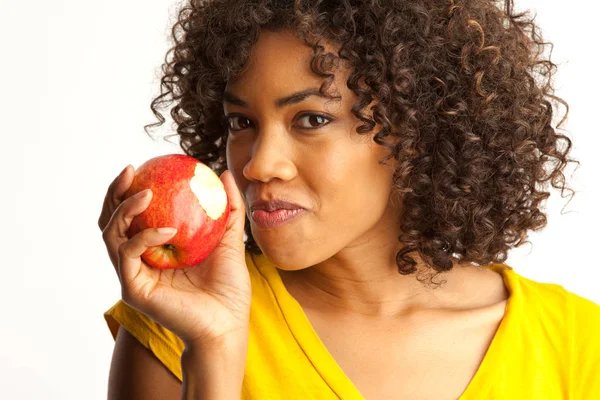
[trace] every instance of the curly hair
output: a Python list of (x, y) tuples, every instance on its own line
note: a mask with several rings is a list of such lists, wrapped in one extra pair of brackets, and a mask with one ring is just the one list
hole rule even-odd
[[(552, 44), (544, 41), (529, 12), (516, 13), (512, 0), (500, 2), (487, 0), (188, 0), (180, 9), (172, 32), (173, 46), (168, 50), (162, 69), (159, 94), (150, 105), (158, 121), (143, 128), (147, 131), (166, 122), (159, 109), (169, 107), (183, 151), (204, 163), (219, 175), (226, 169), (225, 147), (228, 131), (223, 122), (223, 94), (227, 82), (241, 73), (261, 30), (289, 30), (312, 49), (311, 71), (323, 78), (320, 92), (327, 96), (334, 77), (333, 70), (341, 58), (352, 70), (346, 84), (359, 97), (351, 112), (362, 122), (356, 133), (372, 136), (374, 142), (389, 149), (390, 153), (381, 163), (393, 157), (398, 162), (392, 190), (402, 198), (401, 249), (396, 256), (398, 272), (407, 275), (415, 272), (417, 263), (409, 254), (416, 252), (426, 265), (438, 273), (450, 270), (456, 262), (480, 265), (505, 262), (509, 250), (526, 242), (528, 230), (539, 230), (548, 223), (542, 204), (550, 196), (548, 184), (564, 193), (567, 189), (563, 171), (568, 162), (578, 162), (568, 158), (572, 141), (558, 131), (568, 114), (568, 103), (554, 95), (553, 75), (557, 67), (550, 59)], [(246, 251), (260, 253), (246, 220)], [(337, 54), (325, 51), (325, 42), (338, 44)], [(562, 104), (567, 111), (557, 124), (553, 120)], [(543, 54), (550, 45), (550, 55)]]

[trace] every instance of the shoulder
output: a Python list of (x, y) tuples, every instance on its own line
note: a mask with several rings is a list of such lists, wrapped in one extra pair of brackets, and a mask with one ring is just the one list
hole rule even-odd
[(552, 308), (557, 311), (561, 310), (565, 314), (570, 318), (572, 322), (583, 319), (597, 322), (600, 318), (600, 306), (594, 302), (566, 289), (561, 284), (539, 282), (525, 277), (517, 273), (509, 267), (509, 270), (506, 272), (509, 290), (517, 292), (522, 298), (523, 302), (536, 309), (545, 309)]
[(118, 330), (115, 340), (115, 345), (112, 357), (108, 383), (108, 399), (142, 399), (146, 400), (172, 398), (179, 398), (181, 394), (181, 381), (156, 355), (155, 350), (149, 350), (134, 336), (121, 326)]
[(568, 301), (569, 293), (561, 284), (541, 282), (525, 277), (507, 265), (505, 273), (505, 280), (511, 292), (516, 292), (521, 295), (526, 302), (532, 304), (564, 304)]
[(591, 323), (595, 324), (596, 329), (600, 326), (600, 305), (599, 305), (591, 300), (583, 297), (571, 292), (567, 292), (570, 298), (573, 315), (575, 320), (581, 320), (582, 323), (587, 324)]
[(504, 271), (505, 281), (515, 300), (512, 306), (518, 321), (520, 336), (532, 338), (531, 345), (538, 349), (545, 347), (556, 361), (560, 359), (568, 369), (564, 371), (570, 383), (571, 398), (600, 398), (600, 337), (600, 305), (566, 289), (561, 285), (553, 283), (543, 283), (521, 276), (509, 267)]
[(181, 381), (182, 377), (180, 362), (180, 357), (184, 348), (183, 342), (172, 332), (160, 325), (144, 314), (130, 306), (121, 299), (108, 310), (104, 314), (104, 318), (116, 342), (120, 326), (125, 330), (142, 345), (149, 350)]
[(572, 313), (573, 304), (575, 295), (567, 290), (561, 285), (556, 283), (540, 282), (526, 277), (522, 275), (509, 266), (503, 265), (502, 273), (504, 278), (505, 283), (515, 303), (515, 308), (524, 313), (535, 314), (541, 317), (558, 318), (563, 324), (567, 315)]
[(600, 347), (600, 306), (594, 302), (566, 289), (561, 284), (539, 282), (520, 275), (507, 265), (502, 271), (506, 285), (510, 293), (509, 304), (511, 311), (525, 325), (524, 329), (530, 332), (534, 331), (545, 337), (554, 339), (556, 343), (561, 342), (565, 346), (573, 347), (569, 342), (573, 343), (594, 342), (595, 347)]
[(572, 327), (572, 337), (574, 350), (588, 351), (592, 350), (596, 351), (596, 358), (598, 361), (598, 365), (600, 365), (600, 305), (588, 299), (568, 291), (570, 302), (570, 324)]
[(572, 365), (580, 366), (585, 369), (587, 364), (582, 359), (593, 359), (596, 365), (600, 365), (600, 305), (580, 295), (566, 289), (561, 285), (553, 283), (543, 283), (518, 275), (513, 269), (508, 269), (505, 274), (505, 279), (510, 290), (517, 300), (514, 306), (519, 312), (520, 316), (527, 321), (527, 330), (533, 325), (540, 326), (541, 330), (546, 337), (560, 337), (562, 344), (560, 348), (572, 354)]

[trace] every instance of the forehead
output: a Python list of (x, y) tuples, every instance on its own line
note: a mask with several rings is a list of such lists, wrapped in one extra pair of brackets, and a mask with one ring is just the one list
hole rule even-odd
[[(262, 31), (258, 41), (253, 48), (250, 54), (244, 71), (235, 79), (228, 82), (227, 91), (235, 91), (241, 94), (241, 91), (268, 91), (269, 87), (277, 86), (278, 92), (290, 92), (300, 88), (319, 87), (323, 79), (311, 70), (311, 63), (313, 56), (313, 50), (299, 38), (287, 31), (276, 32), (270, 31)], [(339, 86), (344, 80), (346, 70), (341, 67), (335, 70), (335, 84), (337, 89), (342, 89), (346, 85)], [(337, 54), (336, 50), (331, 44), (324, 44), (325, 50)]]

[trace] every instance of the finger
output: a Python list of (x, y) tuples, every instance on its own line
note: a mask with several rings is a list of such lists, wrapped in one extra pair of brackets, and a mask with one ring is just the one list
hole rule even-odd
[(140, 272), (143, 266), (141, 260), (142, 254), (149, 248), (162, 245), (170, 239), (176, 234), (177, 229), (168, 227), (164, 228), (152, 228), (146, 229), (133, 236), (131, 239), (121, 244), (118, 249), (119, 260), (118, 265), (118, 273), (122, 284), (127, 285), (135, 284), (134, 280), (140, 277)]
[(232, 231), (231, 232), (236, 240), (243, 241), (245, 218), (245, 206), (242, 198), (233, 176), (228, 169), (221, 174), (220, 178), (224, 185), (230, 202), (231, 212), (227, 227), (226, 232)]
[(142, 213), (148, 206), (152, 197), (152, 191), (148, 189), (138, 193), (122, 202), (117, 208), (111, 217), (102, 234), (110, 256), (116, 269), (118, 264), (117, 257), (119, 246), (128, 240), (127, 232), (134, 217)]
[(108, 188), (105, 197), (101, 214), (98, 220), (99, 229), (103, 231), (117, 207), (123, 201), (122, 197), (132, 184), (132, 175), (131, 170), (133, 170), (133, 166), (129, 165), (111, 182)]

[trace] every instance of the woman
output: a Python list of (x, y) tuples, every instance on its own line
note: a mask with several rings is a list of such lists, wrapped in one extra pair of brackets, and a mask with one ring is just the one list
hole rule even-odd
[[(166, 243), (174, 231), (149, 229), (128, 240), (125, 233), (133, 217), (146, 209), (152, 194), (123, 199), (135, 173), (129, 165), (109, 187), (99, 222), (109, 254), (121, 282), (123, 298), (104, 315), (116, 340), (109, 385), (110, 399), (360, 399), (600, 399), (599, 349), (600, 307), (556, 285), (529, 281), (504, 264), (509, 250), (523, 243), (529, 230), (540, 230), (547, 222), (540, 206), (549, 195), (548, 185), (565, 190), (564, 170), (572, 142), (551, 121), (561, 100), (552, 95), (551, 78), (556, 66), (540, 54), (545, 44), (527, 15), (513, 13), (511, 0), (500, 6), (485, 0), (196, 1), (184, 5), (173, 33), (175, 42), (162, 77), (162, 93), (151, 105), (161, 124), (164, 120), (157, 107), (171, 105), (182, 149), (218, 172), (232, 200), (232, 214), (223, 240), (207, 259), (193, 269), (161, 271), (151, 269), (139, 259), (145, 248)], [(294, 218), (275, 225), (265, 220), (283, 208), (298, 208)]]

